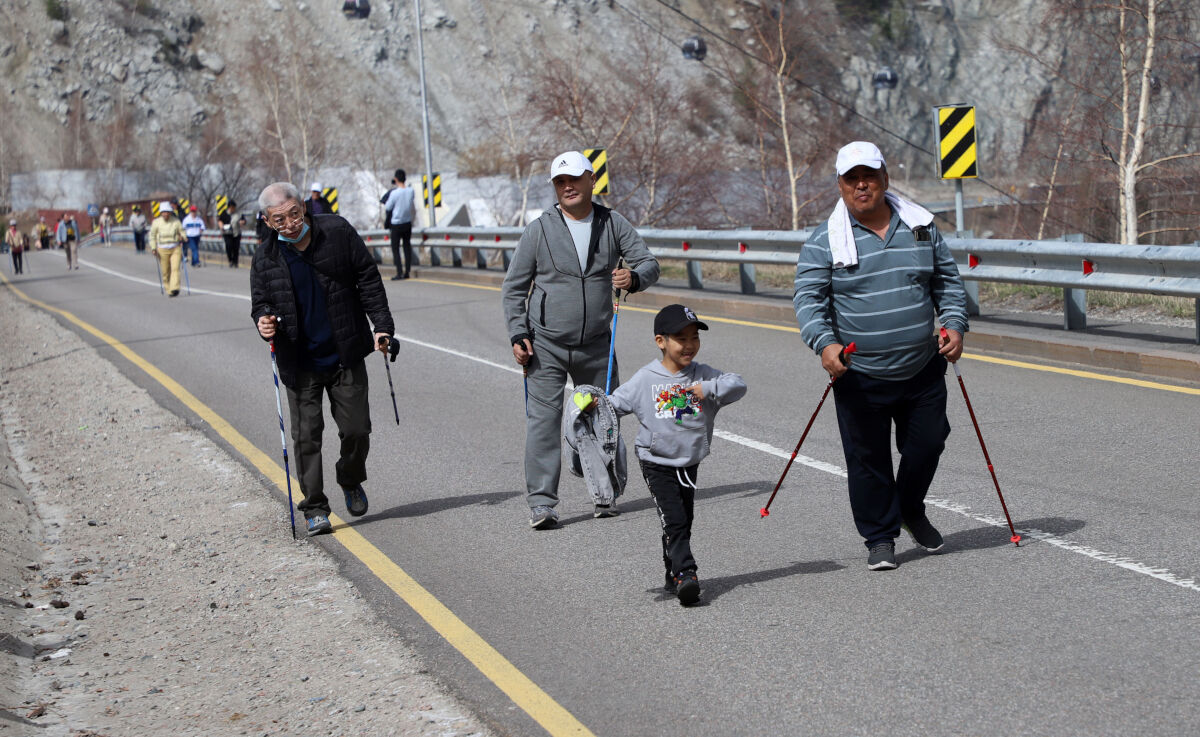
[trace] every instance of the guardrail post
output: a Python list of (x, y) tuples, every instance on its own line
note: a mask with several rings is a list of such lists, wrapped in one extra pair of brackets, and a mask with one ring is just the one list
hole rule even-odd
[(699, 261), (689, 260), (686, 265), (689, 287), (692, 289), (702, 290), (704, 288), (702, 276), (702, 265)]
[(741, 293), (749, 295), (757, 293), (756, 280), (756, 270), (754, 264), (739, 264), (739, 274), (741, 286)]
[(437, 246), (431, 244), (429, 247), (430, 261), (430, 266), (437, 267), (441, 266), (441, 259), (439, 255)]
[(510, 266), (511, 258), (511, 252), (507, 249), (501, 251), (502, 255), (503, 267), (506, 274)]
[[(976, 316), (980, 315), (979, 295), (979, 284), (975, 281), (968, 281), (964, 279), (963, 282), (966, 299), (966, 311), (968, 316)], [(956, 231), (956, 238), (965, 239), (969, 239), (974, 238), (974, 231), (969, 230), (967, 231)]]
[(452, 265), (457, 268), (461, 268), (463, 264), (462, 259), (462, 249), (458, 247), (454, 247), (451, 249)]
[(485, 248), (476, 248), (476, 265), (478, 269), (486, 270), (488, 266), (488, 261)]
[[(1064, 330), (1081, 330), (1086, 328), (1086, 315), (1087, 291), (1073, 288), (1063, 288), (1064, 312)], [(1063, 236), (1063, 242), (1084, 242), (1083, 234), (1068, 234)]]

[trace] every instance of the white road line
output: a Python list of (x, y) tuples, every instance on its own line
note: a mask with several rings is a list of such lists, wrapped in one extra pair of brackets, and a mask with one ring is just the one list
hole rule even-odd
[[(151, 286), (161, 286), (158, 281), (151, 281), (147, 279), (132, 276), (97, 264), (80, 258), (79, 263), (107, 274), (130, 281)], [(191, 294), (201, 294), (250, 301), (249, 295), (222, 292), (197, 288), (193, 288), (189, 290)]]
[[(1200, 584), (1194, 579), (1182, 578), (1164, 568), (1154, 567), (1141, 562), (1076, 543), (1035, 528), (1020, 528), (1016, 530), (1023, 538), (1035, 539), (1050, 545), (1193, 591), (1200, 592)], [(472, 361), (515, 374), (523, 374), (519, 369), (459, 351), (401, 335), (395, 335), (398, 340)], [(926, 503), (993, 527), (1008, 528), (1005, 520), (974, 512), (964, 505), (947, 500), (927, 497)], [(787, 460), (791, 454), (766, 443), (722, 430), (714, 430), (714, 436)], [(846, 479), (847, 473), (844, 468), (798, 454), (795, 462)], [(159, 286), (155, 282), (121, 273), (80, 259), (82, 264), (117, 277), (152, 286)], [(193, 288), (192, 292), (249, 301), (249, 296)]]
[[(1200, 584), (1194, 579), (1183, 578), (1167, 570), (1070, 541), (1048, 532), (1035, 528), (1017, 528), (1017, 532), (1025, 539), (1035, 539), (1050, 545), (1193, 591), (1200, 592)], [(1005, 520), (972, 511), (969, 507), (953, 501), (926, 497), (926, 503), (941, 509), (961, 515), (977, 522), (1007, 530), (1007, 524)], [(792, 455), (788, 452), (760, 441), (719, 429), (713, 431), (716, 437), (786, 460)], [(438, 345), (398, 335), (396, 339), (518, 374), (523, 373), (519, 369)], [(848, 475), (844, 468), (802, 455), (797, 455), (795, 462), (845, 479)]]

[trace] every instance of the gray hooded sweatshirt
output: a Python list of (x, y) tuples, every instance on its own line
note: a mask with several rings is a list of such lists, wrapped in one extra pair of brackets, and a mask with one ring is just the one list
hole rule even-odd
[(632, 292), (644, 291), (658, 280), (659, 266), (636, 230), (623, 216), (603, 206), (593, 204), (594, 216), (586, 266), (581, 270), (579, 256), (564, 217), (557, 207), (550, 208), (524, 230), (501, 289), (508, 334), (514, 343), (535, 333), (560, 345), (581, 346), (608, 335), (613, 314), (612, 273), (623, 256), (636, 277)]
[[(708, 455), (716, 415), (721, 406), (739, 400), (748, 389), (739, 374), (722, 372), (705, 364), (693, 363), (678, 374), (670, 372), (656, 359), (638, 370), (633, 377), (616, 389), (610, 398), (618, 415), (636, 414), (641, 425), (634, 443), (638, 459), (665, 466), (683, 468), (697, 464)], [(699, 402), (685, 390), (700, 382), (705, 398)]]

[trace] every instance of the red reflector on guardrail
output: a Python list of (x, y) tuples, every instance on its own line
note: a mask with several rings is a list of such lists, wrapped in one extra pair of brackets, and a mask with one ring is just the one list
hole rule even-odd
[(472, 242), (475, 240), (475, 236), (473, 235), (469, 235), (468, 242)]
[(738, 247), (740, 253), (744, 253), (746, 252), (748, 247), (745, 243), (741, 242), (739, 242)]
[(682, 250), (686, 251), (690, 249), (691, 246), (689, 242), (683, 240), (682, 245)]
[(499, 243), (500, 241), (501, 243), (501, 237), (500, 235), (496, 235), (495, 238), (495, 242)]
[(450, 234), (446, 234), (445, 239), (446, 241), (450, 241), (451, 239), (451, 238)]
[(979, 258), (973, 253), (968, 253), (968, 264), (969, 268), (975, 268), (980, 262)]
[(1085, 258), (1082, 262), (1082, 269), (1084, 275), (1089, 275), (1095, 271), (1094, 264), (1090, 261)]

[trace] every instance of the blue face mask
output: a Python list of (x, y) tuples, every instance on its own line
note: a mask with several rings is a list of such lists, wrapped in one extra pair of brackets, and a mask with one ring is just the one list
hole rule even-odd
[(293, 238), (286, 237), (281, 233), (277, 233), (279, 240), (292, 244), (299, 242), (305, 237), (309, 230), (309, 225), (306, 221), (301, 231), (297, 237)]

